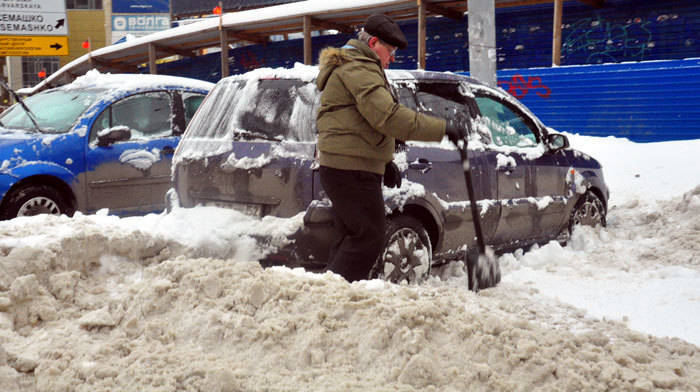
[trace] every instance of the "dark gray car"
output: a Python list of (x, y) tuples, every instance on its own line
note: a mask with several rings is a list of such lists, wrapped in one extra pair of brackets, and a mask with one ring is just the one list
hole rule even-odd
[[(304, 226), (295, 236), (295, 243), (265, 261), (313, 269), (324, 267), (334, 234), (330, 204), (320, 184), (316, 156), (316, 132), (315, 120), (320, 94), (316, 89), (313, 69), (296, 70), (262, 70), (221, 80), (211, 92), (190, 124), (175, 154), (173, 172), (177, 203), (183, 207), (211, 205), (237, 209), (256, 216), (291, 217), (303, 212)], [(455, 74), (417, 71), (387, 71), (394, 94), (401, 103), (416, 110), (442, 117), (459, 116), (470, 120), (469, 156), (485, 242), (499, 251), (509, 251), (552, 240), (566, 241), (573, 224), (604, 225), (609, 194), (600, 165), (595, 159), (570, 148), (566, 136), (551, 132), (517, 100), (500, 89), (486, 86), (476, 80)], [(440, 143), (410, 142), (398, 145), (395, 160), (402, 170), (403, 184), (399, 189), (384, 188), (388, 225), (385, 250), (371, 275), (395, 281), (415, 281), (424, 278), (431, 267), (461, 257), (476, 244), (463, 171), (458, 151), (445, 139)]]

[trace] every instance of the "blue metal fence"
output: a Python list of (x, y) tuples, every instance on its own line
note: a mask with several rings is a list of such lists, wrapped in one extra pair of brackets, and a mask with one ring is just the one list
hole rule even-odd
[(694, 59), (612, 64), (505, 70), (498, 72), (498, 84), (518, 98), (526, 105), (547, 125), (560, 131), (600, 136), (611, 135), (641, 142), (700, 138), (700, 59)]
[[(629, 138), (635, 141), (650, 141), (700, 138), (700, 0), (606, 0), (604, 8), (596, 9), (581, 2), (564, 2), (562, 41), (562, 67), (551, 68), (552, 4), (501, 8), (496, 10), (498, 84), (519, 98), (548, 125), (559, 130), (599, 136), (612, 135)], [(427, 50), (426, 69), (440, 71), (467, 72), (469, 68), (467, 21), (466, 16), (461, 22), (443, 18), (428, 19), (426, 46)], [(229, 74), (236, 74), (262, 67), (290, 67), (296, 62), (303, 62), (303, 39), (295, 39), (231, 49)], [(187, 76), (215, 82), (220, 79), (219, 52), (159, 65), (158, 73)], [(408, 38), (409, 46), (399, 52), (393, 69), (416, 69), (416, 22), (401, 22), (402, 29)], [(320, 50), (328, 46), (342, 46), (352, 35), (340, 34), (313, 37), (313, 58), (317, 60)]]

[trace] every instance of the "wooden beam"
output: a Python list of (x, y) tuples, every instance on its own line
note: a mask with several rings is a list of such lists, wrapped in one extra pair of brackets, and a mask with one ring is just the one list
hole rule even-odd
[(427, 4), (426, 0), (418, 0), (418, 20), (417, 43), (417, 48), (418, 68), (424, 70), (426, 67), (426, 30), (427, 32), (426, 23)]
[(191, 50), (186, 50), (172, 47), (159, 44), (154, 44), (157, 50), (163, 52), (165, 52), (171, 54), (176, 54), (185, 57), (196, 57), (195, 53)]
[(152, 43), (148, 43), (148, 59), (149, 73), (152, 74), (157, 74), (157, 64), (156, 66), (157, 52), (156, 45)]
[(264, 44), (268, 42), (268, 37), (252, 34), (247, 33), (239, 31), (227, 30), (227, 39), (230, 41), (241, 40), (260, 44)]
[(355, 34), (355, 29), (348, 25), (329, 21), (325, 21), (320, 19), (315, 18), (311, 18), (311, 24), (314, 26), (321, 27), (327, 30), (337, 30), (344, 33), (349, 34)]
[(561, 40), (562, 24), (563, 4), (563, 0), (554, 0), (553, 32), (552, 55), (552, 64), (556, 66), (560, 66), (561, 54)]
[(444, 7), (431, 3), (427, 0), (418, 0), (420, 6), (421, 3), (425, 3), (427, 10), (433, 13), (438, 14), (451, 19), (458, 21), (462, 21), (464, 16), (463, 12), (454, 10)]
[(229, 76), (229, 63), (228, 58), (229, 50), (228, 36), (226, 30), (220, 29), (220, 46), (221, 50), (220, 54), (221, 62), (221, 78)]
[(308, 14), (303, 17), (303, 49), (304, 65), (313, 65), (312, 52), (312, 39), (311, 35), (312, 23), (311, 18)]

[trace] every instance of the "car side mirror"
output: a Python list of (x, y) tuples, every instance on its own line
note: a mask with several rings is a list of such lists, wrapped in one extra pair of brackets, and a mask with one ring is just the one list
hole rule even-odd
[(111, 128), (105, 129), (99, 132), (97, 136), (97, 145), (101, 147), (105, 147), (113, 144), (120, 141), (125, 141), (131, 139), (131, 133), (130, 129), (126, 126), (116, 126)]
[(565, 135), (553, 133), (554, 134), (548, 134), (546, 138), (546, 144), (548, 148), (552, 151), (556, 151), (567, 148), (570, 146), (568, 139)]

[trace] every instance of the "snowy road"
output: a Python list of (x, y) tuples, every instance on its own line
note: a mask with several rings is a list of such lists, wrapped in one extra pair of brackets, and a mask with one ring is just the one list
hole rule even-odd
[(351, 285), (331, 274), (319, 275), (283, 268), (263, 269), (250, 261), (261, 251), (250, 235), (265, 233), (281, 244), (300, 223), (299, 219), (254, 221), (235, 212), (209, 208), (176, 211), (172, 214), (120, 219), (104, 215), (22, 218), (0, 223), (0, 385), (3, 391), (205, 390), (209, 391), (250, 390), (441, 390), (699, 390), (700, 386), (700, 174), (700, 140), (669, 143), (637, 144), (621, 139), (572, 136), (572, 145), (602, 160), (612, 194), (607, 229), (577, 229), (568, 247), (553, 244), (501, 257), (504, 280), (498, 287), (475, 294), (466, 290), (466, 279), (459, 270), (444, 271), (445, 279), (435, 278), (420, 286), (398, 286), (372, 280)]

